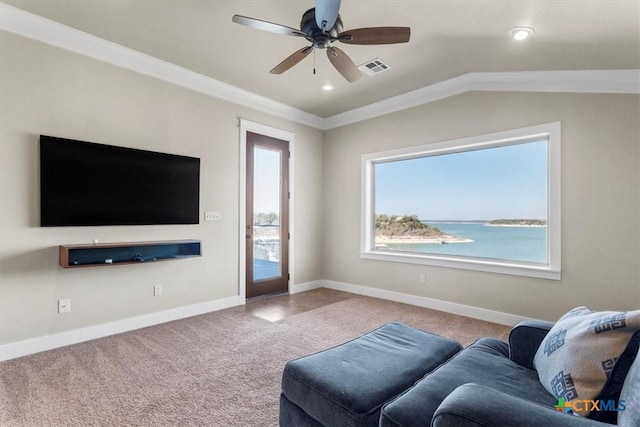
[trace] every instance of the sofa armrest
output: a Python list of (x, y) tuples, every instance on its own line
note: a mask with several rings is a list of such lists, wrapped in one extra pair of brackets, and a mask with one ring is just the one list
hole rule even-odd
[(553, 327), (554, 323), (545, 321), (535, 320), (528, 320), (520, 323), (511, 330), (509, 337), (509, 358), (520, 365), (534, 370), (533, 361), (534, 357), (538, 348), (549, 331)]
[(440, 404), (434, 415), (431, 426), (436, 427), (493, 427), (515, 425), (531, 427), (603, 427), (609, 425), (586, 418), (557, 411), (552, 407), (547, 407), (528, 401), (477, 384), (469, 383), (457, 388)]

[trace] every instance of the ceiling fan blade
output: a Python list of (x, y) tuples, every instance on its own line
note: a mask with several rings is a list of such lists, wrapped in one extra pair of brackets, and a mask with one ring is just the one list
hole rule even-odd
[(361, 78), (361, 73), (353, 62), (343, 51), (338, 48), (334, 47), (327, 47), (327, 55), (330, 61), (333, 65), (344, 78), (350, 82), (353, 82)]
[(308, 36), (303, 32), (299, 30), (289, 27), (278, 24), (273, 23), (266, 21), (239, 15), (233, 15), (232, 21), (239, 24), (244, 25), (257, 29), (271, 32), (283, 35), (288, 35), (302, 37)]
[(269, 72), (272, 74), (281, 74), (288, 70), (301, 61), (313, 50), (313, 46), (307, 46), (302, 49), (295, 52), (275, 67)]
[(321, 29), (330, 30), (335, 24), (338, 16), (341, 0), (316, 0), (315, 13), (315, 17), (317, 26)]
[(341, 42), (349, 44), (370, 45), (405, 43), (409, 41), (410, 37), (410, 27), (372, 27), (370, 28), (362, 28), (345, 31), (339, 34), (337, 38)]

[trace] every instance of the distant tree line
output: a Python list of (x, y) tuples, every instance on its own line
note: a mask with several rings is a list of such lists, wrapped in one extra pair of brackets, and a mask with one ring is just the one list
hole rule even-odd
[(275, 212), (269, 213), (258, 213), (254, 214), (254, 225), (279, 225), (279, 214)]
[(431, 226), (420, 221), (417, 215), (407, 215), (401, 216), (380, 214), (376, 216), (376, 234), (390, 237), (395, 236), (410, 236), (433, 237), (437, 237), (445, 235), (441, 230), (436, 227)]
[(489, 222), (489, 224), (496, 225), (512, 225), (533, 226), (547, 226), (547, 220), (533, 219), (497, 219)]

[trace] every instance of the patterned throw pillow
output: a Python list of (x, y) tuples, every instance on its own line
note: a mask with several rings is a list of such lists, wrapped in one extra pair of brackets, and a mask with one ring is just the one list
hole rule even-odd
[[(634, 332), (640, 330), (640, 310), (625, 312), (595, 312), (586, 307), (578, 307), (563, 315), (549, 332), (538, 349), (534, 358), (534, 365), (543, 386), (554, 396), (568, 402), (576, 400), (595, 400), (600, 394), (616, 364), (616, 362), (625, 349)], [(589, 415), (590, 410), (589, 405), (580, 405), (575, 412), (583, 416)]]

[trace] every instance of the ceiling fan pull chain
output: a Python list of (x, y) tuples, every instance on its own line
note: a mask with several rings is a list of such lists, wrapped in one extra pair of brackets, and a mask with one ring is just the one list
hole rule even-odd
[(314, 61), (313, 70), (313, 75), (317, 74), (316, 73), (316, 49), (313, 49), (313, 57)]

